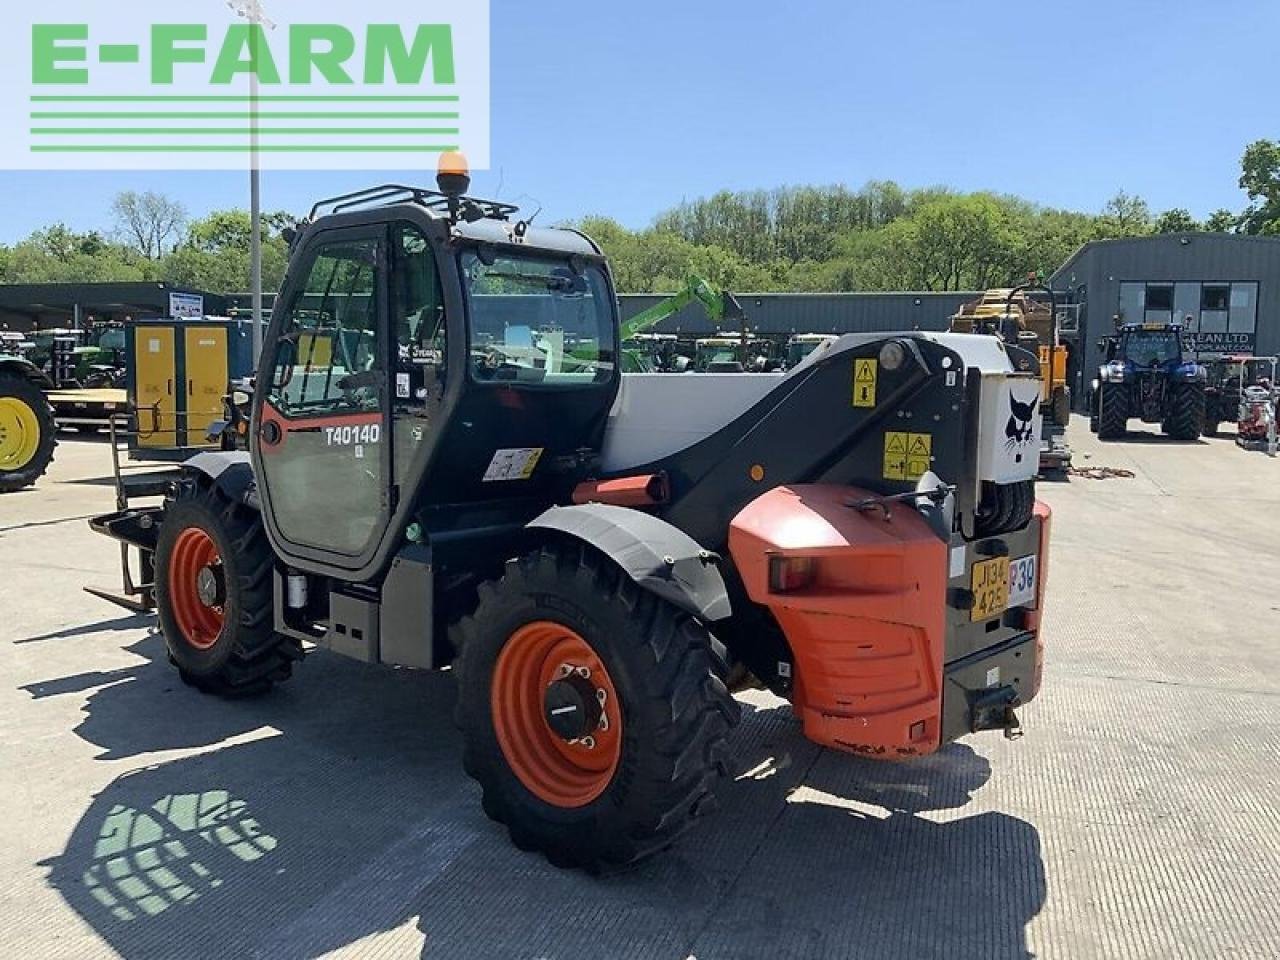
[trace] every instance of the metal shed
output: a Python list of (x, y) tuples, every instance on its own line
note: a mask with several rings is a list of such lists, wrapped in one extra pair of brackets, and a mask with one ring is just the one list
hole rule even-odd
[(122, 321), (127, 317), (167, 317), (170, 313), (170, 294), (204, 297), (204, 313), (215, 315), (226, 314), (226, 300), (220, 296), (160, 282), (131, 282), (127, 283), (47, 283), (0, 285), (0, 326), (21, 332), (52, 328), (72, 328), (88, 323), (88, 319)]
[(1090, 242), (1082, 246), (1053, 275), (1049, 283), (1071, 303), (1077, 329), (1064, 333), (1072, 347), (1073, 390), (1079, 403), (1101, 360), (1098, 340), (1113, 330), (1115, 316), (1127, 322), (1184, 322), (1193, 345), (1204, 355), (1228, 352), (1280, 354), (1280, 238), (1207, 233), (1186, 233)]
[[(914, 292), (860, 293), (752, 293), (736, 295), (748, 315), (748, 326), (758, 334), (782, 340), (796, 333), (851, 333), (905, 330), (946, 330), (951, 316), (962, 306), (979, 295), (974, 292)], [(703, 311), (695, 304), (658, 326), (654, 332), (700, 337), (716, 333), (714, 327)], [(662, 294), (625, 294), (620, 297), (623, 321), (627, 320), (664, 299)]]

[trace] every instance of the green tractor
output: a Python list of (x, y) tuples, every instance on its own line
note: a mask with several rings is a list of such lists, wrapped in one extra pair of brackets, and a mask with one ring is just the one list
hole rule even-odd
[(33, 334), (28, 359), (49, 376), (58, 389), (124, 389), (126, 364), (126, 332), (123, 324), (111, 322), (94, 323), (88, 330), (48, 329)]
[(13, 492), (32, 485), (48, 470), (56, 444), (56, 426), (53, 410), (46, 399), (45, 391), (53, 388), (52, 382), (23, 354), (21, 345), (9, 342), (0, 340), (0, 494)]

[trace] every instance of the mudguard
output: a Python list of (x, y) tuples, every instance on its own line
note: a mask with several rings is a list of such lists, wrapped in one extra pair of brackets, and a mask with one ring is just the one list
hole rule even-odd
[(712, 622), (730, 617), (731, 607), (724, 581), (716, 565), (721, 558), (706, 550), (681, 530), (652, 515), (628, 508), (599, 503), (550, 509), (529, 524), (530, 529), (553, 531), (578, 539), (603, 553), (619, 565), (635, 583), (705, 621)]
[(203, 452), (182, 463), (183, 473), (196, 473), (208, 478), (230, 500), (241, 503), (255, 510), (261, 509), (249, 453), (245, 452)]

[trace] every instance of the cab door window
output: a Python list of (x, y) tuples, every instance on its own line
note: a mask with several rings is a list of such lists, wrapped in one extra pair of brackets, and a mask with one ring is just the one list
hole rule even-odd
[(318, 245), (302, 287), (290, 295), (278, 336), (272, 376), (258, 434), (263, 476), (277, 530), (289, 543), (356, 558), (372, 547), (385, 524), (390, 454), (384, 441), (386, 425), (387, 365), (380, 317), (385, 315), (382, 268), (385, 232), (381, 230)]
[(378, 241), (369, 239), (322, 246), (312, 265), (306, 283), (291, 306), (281, 336), (271, 399), (280, 411), (291, 417), (316, 417), (359, 410), (379, 409), (379, 360), (376, 291)]

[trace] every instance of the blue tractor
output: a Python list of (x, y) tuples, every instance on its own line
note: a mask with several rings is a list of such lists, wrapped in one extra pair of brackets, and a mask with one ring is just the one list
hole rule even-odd
[(1104, 339), (1101, 345), (1105, 352), (1105, 361), (1091, 387), (1091, 428), (1102, 440), (1121, 439), (1126, 433), (1128, 420), (1135, 417), (1147, 423), (1159, 423), (1164, 433), (1177, 440), (1190, 441), (1198, 439), (1205, 430), (1207, 371), (1195, 359), (1184, 352), (1183, 328), (1176, 324), (1127, 324), (1120, 327), (1115, 335)]

